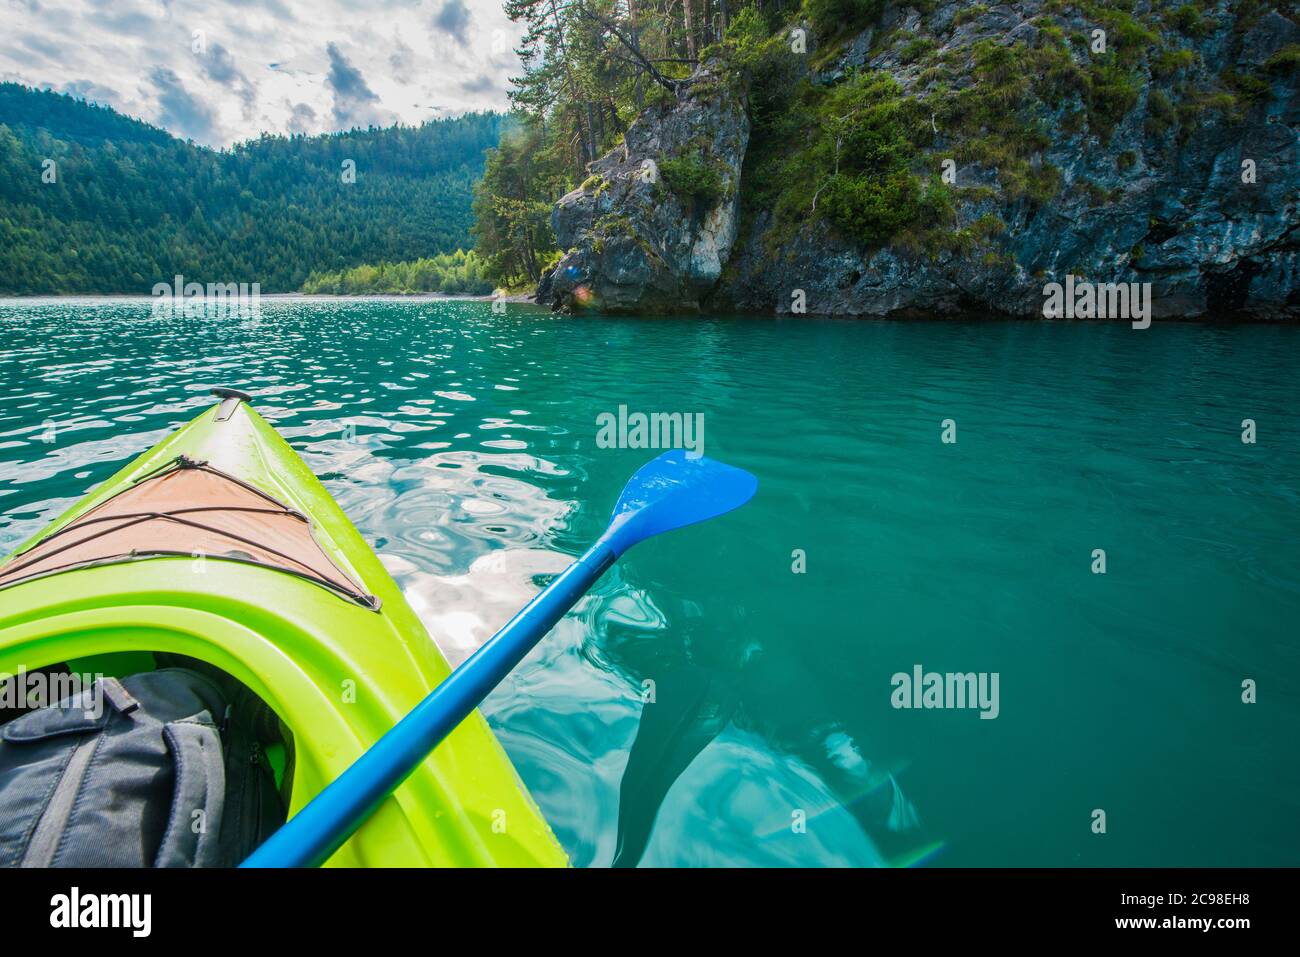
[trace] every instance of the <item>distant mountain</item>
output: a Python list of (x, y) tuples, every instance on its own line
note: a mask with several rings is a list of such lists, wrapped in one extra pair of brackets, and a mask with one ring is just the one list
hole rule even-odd
[(15, 130), (22, 128), (45, 131), (59, 139), (74, 141), (87, 145), (97, 145), (106, 140), (161, 145), (174, 142), (176, 138), (164, 130), (119, 113), (111, 108), (50, 91), (38, 90), (14, 83), (0, 83), (0, 121)]
[(316, 136), (263, 136), (220, 152), (202, 147), (114, 111), (61, 94), (0, 83), (0, 294), (77, 293), (145, 293), (179, 273), (192, 282), (259, 282), (263, 292), (296, 291), (310, 273), (344, 270), (365, 263), (413, 260), (472, 246), (471, 188), (482, 174), (484, 151), (498, 143), (503, 117), (492, 113), (469, 114), (420, 126), (362, 130)]

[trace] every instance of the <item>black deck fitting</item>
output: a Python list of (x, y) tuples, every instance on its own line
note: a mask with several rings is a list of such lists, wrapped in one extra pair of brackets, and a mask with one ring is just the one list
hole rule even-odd
[(252, 396), (245, 392), (231, 388), (219, 387), (215, 387), (210, 390), (212, 395), (223, 399), (234, 398), (246, 402), (251, 402)]

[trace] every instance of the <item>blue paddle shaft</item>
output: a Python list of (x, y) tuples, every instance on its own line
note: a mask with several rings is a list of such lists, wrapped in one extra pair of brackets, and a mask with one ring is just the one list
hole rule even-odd
[(342, 845), (381, 803), (455, 727), (459, 725), (551, 629), (614, 562), (618, 554), (603, 538), (573, 563), (364, 754), (243, 862), (242, 867), (295, 867), (320, 866)]
[(747, 502), (757, 490), (757, 480), (749, 473), (713, 460), (674, 449), (655, 458), (632, 475), (616, 504), (609, 526), (599, 540), (436, 688), (407, 715), (248, 858), (241, 867), (319, 866), (337, 850), (381, 803), (456, 726), (460, 724), (627, 549), (648, 538), (725, 514)]

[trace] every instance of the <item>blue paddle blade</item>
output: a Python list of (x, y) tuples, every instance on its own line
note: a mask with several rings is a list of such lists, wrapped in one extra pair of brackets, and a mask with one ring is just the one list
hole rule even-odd
[(672, 450), (657, 457), (638, 470), (627, 483), (614, 509), (609, 529), (601, 539), (618, 555), (639, 542), (656, 535), (713, 518), (735, 509), (749, 501), (757, 489), (757, 479), (750, 473), (702, 456), (690, 457), (682, 450)]

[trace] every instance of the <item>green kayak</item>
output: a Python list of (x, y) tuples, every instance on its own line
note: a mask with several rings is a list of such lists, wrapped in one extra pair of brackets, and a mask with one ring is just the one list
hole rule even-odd
[[(0, 672), (12, 674), (64, 663), (77, 672), (124, 673), (150, 666), (154, 652), (190, 656), (221, 669), (243, 683), (274, 709), (292, 738), (279, 761), (281, 785), (291, 816), (348, 766), (450, 673), (448, 664), (384, 567), (319, 481), (276, 431), (235, 390), (214, 390), (222, 400), (124, 468), (0, 564)], [(484, 719), (476, 712), (447, 738), (328, 862), (335, 866), (564, 866), (568, 860)]]

